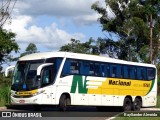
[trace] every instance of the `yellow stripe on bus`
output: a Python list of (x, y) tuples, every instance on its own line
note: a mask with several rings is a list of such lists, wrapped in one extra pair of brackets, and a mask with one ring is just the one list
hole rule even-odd
[(150, 89), (152, 84), (152, 80), (148, 81), (142, 80), (137, 80), (123, 79), (111, 78), (107, 78), (106, 81), (102, 82), (102, 85), (99, 86), (99, 84), (97, 89), (88, 88), (88, 92), (86, 93), (91, 94), (99, 94), (116, 95), (125, 95), (140, 96), (144, 96), (148, 93)]
[(17, 92), (17, 95), (23, 96), (32, 95), (38, 92), (38, 89), (34, 90), (28, 91), (25, 91)]

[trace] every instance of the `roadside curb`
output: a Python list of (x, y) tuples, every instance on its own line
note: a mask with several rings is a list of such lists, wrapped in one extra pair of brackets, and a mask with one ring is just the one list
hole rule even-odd
[(0, 110), (6, 110), (8, 108), (4, 106), (5, 107), (0, 107)]
[(114, 119), (121, 114), (123, 113), (120, 113), (114, 116), (106, 119), (104, 120), (113, 120)]

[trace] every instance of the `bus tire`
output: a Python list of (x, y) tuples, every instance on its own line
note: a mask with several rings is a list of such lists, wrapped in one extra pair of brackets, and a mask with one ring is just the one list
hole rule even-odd
[(140, 99), (139, 98), (135, 98), (134, 102), (133, 103), (133, 110), (136, 111), (140, 111), (140, 109), (142, 105), (142, 103)]
[(130, 98), (126, 97), (124, 100), (123, 105), (123, 110), (126, 111), (131, 111), (132, 109), (132, 102)]
[(59, 105), (60, 110), (62, 111), (66, 111), (67, 104), (67, 100), (66, 95), (62, 95), (60, 98)]

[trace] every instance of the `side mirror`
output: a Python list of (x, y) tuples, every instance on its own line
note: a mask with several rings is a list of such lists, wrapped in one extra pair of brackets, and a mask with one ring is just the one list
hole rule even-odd
[(8, 77), (9, 75), (9, 71), (10, 71), (14, 70), (15, 66), (15, 65), (11, 66), (10, 66), (6, 68), (5, 73), (5, 77)]
[(42, 69), (47, 66), (53, 65), (53, 63), (44, 63), (46, 64), (41, 64), (37, 69), (37, 76), (40, 76), (41, 72)]

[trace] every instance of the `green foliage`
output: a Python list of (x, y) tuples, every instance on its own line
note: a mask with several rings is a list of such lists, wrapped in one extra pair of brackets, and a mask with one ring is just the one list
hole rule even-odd
[(71, 52), (78, 53), (79, 53), (94, 54), (94, 50), (95, 50), (93, 45), (91, 44), (95, 42), (94, 41), (91, 37), (90, 40), (84, 43), (80, 43), (80, 41), (79, 40), (71, 39), (71, 43), (68, 43), (68, 44), (61, 47), (60, 50), (61, 51)]
[(10, 58), (12, 58), (10, 54), (12, 51), (18, 52), (19, 48), (18, 45), (15, 40), (15, 34), (11, 32), (7, 32), (7, 31), (1, 28), (0, 29), (0, 65), (4, 63), (13, 60)]
[(8, 78), (7, 78), (2, 74), (4, 73), (0, 73), (0, 86), (10, 86), (12, 77), (12, 74), (10, 73)]
[(35, 53), (39, 52), (37, 49), (36, 45), (33, 43), (31, 43), (26, 47), (25, 52), (21, 53), (19, 57), (12, 58), (12, 61), (17, 61), (19, 58), (29, 54)]
[(30, 43), (27, 47), (24, 53), (21, 53), (20, 57), (30, 54), (39, 52), (37, 50), (37, 49), (36, 45), (34, 43)]
[(11, 75), (9, 78), (5, 78), (3, 74), (1, 72), (0, 75), (0, 106), (3, 106), (10, 103), (10, 91), (11, 79)]
[(157, 98), (157, 106), (155, 107), (160, 108), (160, 95), (158, 95)]
[(0, 86), (0, 106), (2, 106), (10, 104), (10, 87), (8, 86)]
[(4, 77), (3, 73), (0, 73), (0, 106), (2, 106), (6, 105), (10, 103), (10, 88), (11, 84), (12, 74), (9, 74), (11, 75), (7, 78)]
[[(159, 74), (157, 79), (158, 83), (158, 87), (160, 88), (160, 76)], [(159, 92), (160, 92), (160, 91), (159, 90)]]
[(149, 58), (148, 60), (149, 56), (149, 46), (147, 45), (145, 45), (140, 49), (139, 54), (139, 55), (142, 61), (141, 62), (145, 63), (149, 63)]
[[(150, 30), (150, 16), (152, 13), (154, 22), (153, 35), (153, 40), (154, 44), (153, 46), (154, 60), (156, 64), (159, 49), (156, 45), (160, 46), (159, 45), (158, 41), (160, 37), (160, 23), (159, 21), (160, 17), (158, 13), (160, 9), (160, 2), (156, 0), (150, 1), (152, 0), (131, 0), (133, 1), (125, 0), (105, 0), (106, 6), (106, 8), (101, 7), (98, 3), (98, 2), (94, 3), (91, 8), (98, 12), (101, 16), (98, 20), (102, 26), (102, 30), (105, 32), (110, 33), (110, 35), (116, 35), (118, 40), (116, 41), (111, 38), (108, 37), (103, 39), (101, 37), (100, 40), (102, 45), (98, 45), (100, 51), (98, 52), (103, 53), (107, 53), (108, 55), (108, 51), (107, 48), (112, 48), (112, 51), (109, 56), (116, 56), (120, 59), (128, 60), (130, 61), (149, 62), (149, 58), (148, 54), (147, 54), (149, 50)], [(106, 10), (107, 6), (111, 10)], [(112, 13), (112, 17), (109, 13), (108, 12)], [(103, 49), (100, 48), (102, 47)], [(143, 55), (146, 54), (148, 55)]]
[(32, 53), (36, 53), (37, 52), (37, 48), (35, 44), (33, 43), (31, 43), (27, 46), (26, 51), (27, 52)]

